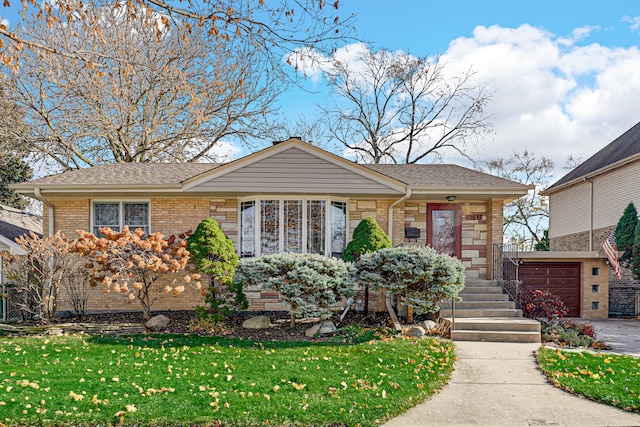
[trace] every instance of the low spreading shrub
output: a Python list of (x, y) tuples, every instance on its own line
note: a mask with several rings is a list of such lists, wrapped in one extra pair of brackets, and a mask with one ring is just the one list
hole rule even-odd
[(255, 286), (277, 291), (290, 307), (291, 319), (291, 325), (295, 326), (295, 316), (329, 318), (338, 304), (344, 299), (354, 294), (354, 270), (353, 265), (336, 258), (330, 258), (316, 254), (281, 253), (273, 255), (266, 255), (256, 259), (246, 259), (240, 261), (234, 277), (234, 282), (241, 283), (245, 286)]
[(524, 286), (520, 288), (519, 297), (519, 304), (525, 317), (540, 321), (541, 322), (563, 317), (568, 313), (568, 309), (562, 301), (559, 296), (552, 293), (547, 290), (537, 289), (530, 286)]
[(564, 345), (574, 347), (591, 347), (595, 342), (593, 325), (589, 324), (577, 324), (568, 319), (560, 319), (556, 318), (541, 325), (542, 340), (546, 342), (553, 342), (559, 345)]
[(465, 280), (464, 267), (458, 259), (438, 253), (430, 248), (408, 247), (387, 248), (373, 253), (362, 255), (356, 266), (359, 281), (390, 292), (399, 297), (401, 303), (413, 308), (417, 314), (434, 313), (439, 311), (441, 302), (453, 298), (460, 301), (458, 294), (464, 287)]

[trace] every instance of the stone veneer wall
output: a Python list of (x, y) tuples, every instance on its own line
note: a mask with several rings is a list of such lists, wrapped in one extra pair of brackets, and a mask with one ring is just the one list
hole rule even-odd
[[(480, 202), (460, 204), (462, 211), (462, 243), (461, 260), (466, 269), (466, 277), (480, 278), (484, 279), (488, 277), (490, 260), (491, 248), (490, 230), (489, 226), (491, 217), (487, 212), (488, 208), (487, 204)], [(418, 244), (427, 245), (427, 201), (404, 202), (404, 224), (400, 236), (404, 237), (404, 227), (415, 227), (420, 229), (420, 238), (415, 240)]]

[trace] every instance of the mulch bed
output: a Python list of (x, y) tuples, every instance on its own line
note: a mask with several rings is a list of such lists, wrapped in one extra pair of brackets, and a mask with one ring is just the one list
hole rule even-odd
[[(196, 322), (194, 311), (187, 310), (183, 311), (154, 311), (151, 316), (165, 314), (170, 320), (169, 324), (163, 332), (177, 334), (195, 333), (201, 335), (221, 336), (266, 341), (264, 340), (285, 341), (320, 341), (332, 339), (339, 334), (332, 334), (324, 335), (320, 338), (306, 337), (304, 333), (309, 328), (320, 321), (316, 319), (297, 319), (295, 328), (290, 327), (290, 318), (288, 312), (280, 311), (246, 311), (238, 312), (223, 323), (212, 325), (204, 325)], [(80, 319), (63, 319), (57, 318), (55, 322), (63, 323), (78, 322), (85, 324), (145, 324), (142, 312), (106, 312), (104, 313), (89, 314)], [(348, 325), (357, 325), (364, 328), (387, 327), (393, 327), (391, 320), (387, 312), (371, 312), (367, 314), (350, 310), (341, 323), (336, 319), (332, 319), (338, 328), (344, 327)], [(269, 329), (254, 330), (242, 328), (242, 324), (246, 319), (264, 314), (270, 318), (272, 325)]]

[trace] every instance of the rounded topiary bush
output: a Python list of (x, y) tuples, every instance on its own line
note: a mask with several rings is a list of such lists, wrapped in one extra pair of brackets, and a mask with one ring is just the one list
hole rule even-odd
[(412, 248), (399, 247), (380, 250), (374, 253), (364, 254), (356, 264), (358, 281), (369, 283), (373, 287), (388, 291), (399, 297), (400, 301), (414, 310), (418, 314), (437, 313), (440, 309), (440, 303), (445, 300), (452, 299), (460, 300), (458, 295), (464, 287), (465, 280), (464, 267), (458, 259), (437, 252), (430, 248)]
[(384, 248), (388, 248), (392, 247), (392, 242), (388, 235), (384, 232), (375, 219), (366, 216), (358, 225), (354, 230), (352, 239), (347, 245), (342, 256), (343, 260), (352, 262), (357, 261), (362, 254), (371, 253)]
[(331, 316), (335, 308), (342, 300), (354, 294), (354, 269), (353, 265), (336, 258), (330, 258), (315, 254), (282, 253), (273, 255), (266, 255), (256, 259), (249, 259), (241, 260), (233, 280), (246, 286), (256, 286), (277, 291), (286, 303), (290, 304), (291, 324), (294, 327), (296, 316), (307, 317), (317, 317), (325, 319)]

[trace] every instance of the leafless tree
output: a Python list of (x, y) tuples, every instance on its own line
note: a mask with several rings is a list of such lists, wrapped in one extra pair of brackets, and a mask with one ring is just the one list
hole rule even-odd
[(544, 156), (538, 157), (532, 152), (526, 150), (522, 152), (514, 152), (509, 158), (502, 158), (482, 163), (483, 171), (505, 178), (535, 187), (526, 195), (506, 204), (504, 210), (504, 233), (506, 238), (526, 250), (532, 250), (539, 242), (545, 238), (545, 233), (548, 229), (549, 210), (547, 197), (542, 196), (538, 193), (549, 186), (554, 164), (550, 158)]
[[(272, 103), (281, 87), (278, 73), (273, 73), (257, 52), (231, 40), (221, 43), (201, 26), (184, 31), (164, 25), (162, 17), (152, 11), (132, 18), (124, 6), (96, 8), (93, 3), (85, 3), (83, 20), (69, 22), (61, 18), (49, 22), (41, 20), (30, 21), (21, 32), (30, 39), (62, 51), (85, 51), (85, 61), (36, 50), (20, 51), (18, 67), (12, 68), (5, 74), (3, 83), (9, 96), (25, 113), (26, 129), (13, 135), (41, 157), (55, 162), (64, 170), (115, 162), (176, 161), (196, 161), (211, 155), (213, 147), (221, 140), (242, 141), (252, 137), (264, 138), (270, 131), (268, 119), (272, 111)], [(106, 68), (93, 68), (93, 62), (107, 64)]]
[[(189, 33), (197, 28), (201, 28), (220, 42), (240, 42), (261, 52), (275, 68), (282, 66), (282, 59), (287, 53), (300, 47), (313, 47), (328, 52), (340, 41), (352, 36), (354, 16), (339, 16), (339, 1), (308, 0), (182, 0), (176, 3), (162, 0), (138, 0), (120, 1), (97, 0), (97, 6), (121, 7), (132, 20), (152, 11), (162, 16), (162, 27), (169, 27)], [(3, 0), (4, 7), (13, 8), (16, 14), (21, 13), (25, 20), (38, 20), (51, 24), (60, 20), (98, 32), (90, 16), (86, 14), (86, 2), (82, 0), (53, 0), (44, 2)], [(86, 62), (94, 66), (108, 66), (108, 61), (102, 61), (98, 52), (92, 52), (90, 47), (67, 45), (50, 45), (45, 41), (0, 25), (0, 58), (7, 64), (14, 63), (20, 55), (1, 53), (3, 45), (14, 45), (49, 54), (60, 55)], [(148, 22), (152, 28), (156, 25), (152, 22)], [(69, 33), (72, 39), (76, 35)]]
[(468, 70), (460, 75), (449, 75), (446, 65), (437, 57), (415, 57), (407, 53), (382, 50), (375, 52), (365, 48), (352, 61), (333, 59), (322, 67), (326, 73), (330, 87), (339, 100), (335, 105), (324, 109), (332, 136), (354, 153), (358, 161), (369, 163), (417, 163), (430, 156), (440, 157), (447, 148), (464, 154), (466, 143), (474, 142), (492, 130), (484, 109), (490, 98), (485, 86), (474, 82), (474, 71)]

